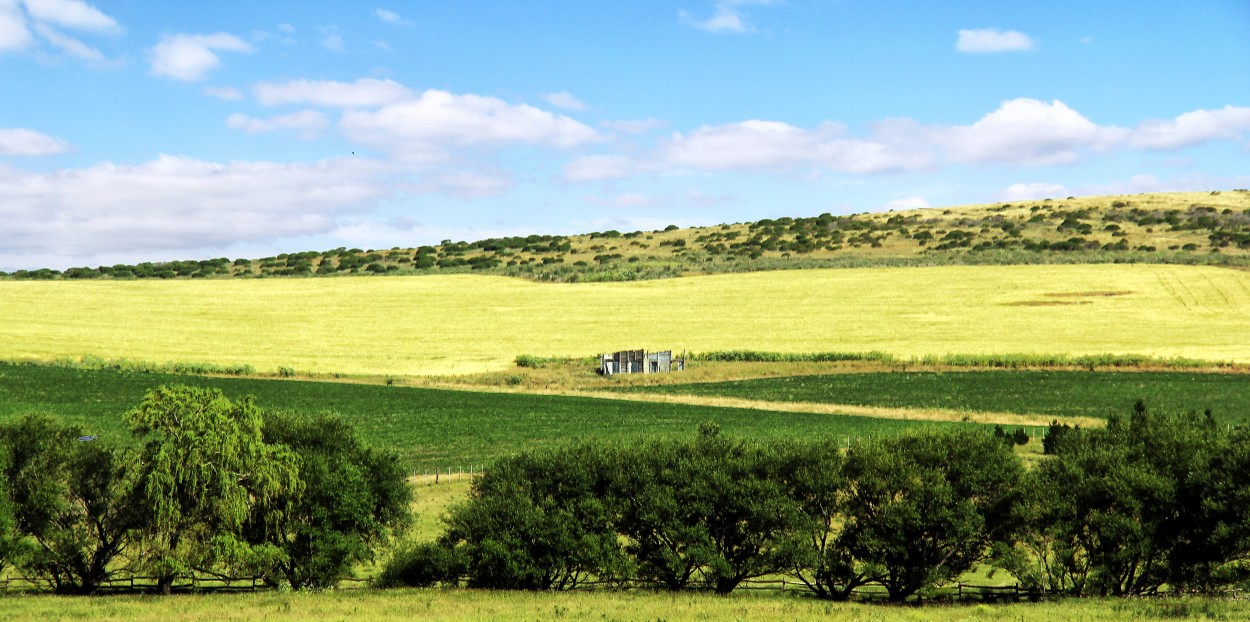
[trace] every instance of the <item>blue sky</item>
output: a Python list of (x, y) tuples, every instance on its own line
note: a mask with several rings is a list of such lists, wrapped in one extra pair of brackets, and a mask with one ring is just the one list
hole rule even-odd
[(488, 2), (480, 0), (368, 3), (291, 1), (178, 3), (129, 0), (0, 0), (0, 270), (194, 258), (251, 257), (338, 247), (381, 248), (506, 235), (648, 229), (798, 216), (1092, 194), (1250, 187), (1250, 5), (1245, 0), (984, 2), (935, 3), (880, 0), (741, 0)]

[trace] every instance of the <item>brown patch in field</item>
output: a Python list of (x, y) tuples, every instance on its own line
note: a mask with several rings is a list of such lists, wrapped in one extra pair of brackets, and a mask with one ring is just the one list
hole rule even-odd
[(1045, 296), (1055, 298), (1075, 298), (1098, 297), (1113, 297), (1130, 295), (1136, 292), (1122, 290), (1120, 291), (1095, 291), (1073, 292), (1058, 292), (1042, 294)]
[(1057, 306), (1086, 305), (1093, 304), (1092, 301), (1084, 300), (1073, 301), (1063, 300), (1030, 300), (1028, 301), (1021, 301), (1002, 303), (1003, 306), (1023, 306), (1034, 307)]

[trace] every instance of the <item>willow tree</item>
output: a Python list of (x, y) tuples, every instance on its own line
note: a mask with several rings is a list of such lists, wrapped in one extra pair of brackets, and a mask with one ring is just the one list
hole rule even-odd
[(282, 521), (287, 510), (279, 500), (296, 497), (300, 484), (297, 455), (284, 445), (264, 443), (262, 417), (249, 396), (233, 403), (218, 390), (176, 385), (159, 387), (147, 393), (139, 406), (126, 414), (126, 420), (142, 442), (140, 503), (148, 517), (141, 560), (158, 577), (158, 590), (168, 594), (176, 577), (202, 573), (220, 576), (270, 567), (283, 556), (281, 549), (269, 544), (249, 544), (242, 531), (258, 504), (268, 510), (262, 520), (270, 529)]

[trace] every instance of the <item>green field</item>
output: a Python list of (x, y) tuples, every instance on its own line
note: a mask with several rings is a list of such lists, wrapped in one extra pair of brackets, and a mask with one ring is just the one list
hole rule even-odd
[(170, 382), (218, 388), (232, 400), (252, 394), (261, 408), (309, 413), (334, 412), (344, 417), (368, 445), (395, 450), (407, 466), (415, 470), (437, 467), (483, 465), (502, 455), (588, 437), (627, 441), (643, 438), (695, 434), (699, 422), (715, 421), (725, 432), (753, 438), (829, 436), (840, 437), (891, 434), (906, 427), (940, 424), (836, 415), (824, 415), (574, 397), (462, 391), (326, 382), (183, 376), (41, 366), (0, 364), (0, 421), (33, 412), (53, 414), (82, 426), (87, 433), (125, 441), (130, 440), (120, 415), (138, 404), (146, 390)]
[(0, 596), (0, 618), (7, 620), (79, 620), (140, 622), (245, 620), (290, 621), (339, 621), (384, 622), (484, 620), (586, 620), (605, 621), (768, 620), (803, 621), (960, 622), (1081, 620), (1091, 622), (1131, 619), (1237, 620), (1250, 616), (1250, 603), (1243, 601), (1153, 599), (1135, 600), (1087, 599), (1004, 605), (964, 605), (917, 607), (832, 603), (795, 595), (737, 594), (727, 597), (707, 595), (628, 592), (560, 593), (497, 592), (477, 590), (404, 589), (377, 591), (364, 589), (322, 593), (275, 593), (164, 597), (122, 596), (103, 598), (73, 598), (46, 596)]
[(623, 283), (546, 284), (502, 277), (469, 275), (369, 278), (131, 281), (0, 281), (0, 360), (41, 360), (87, 356), (159, 363), (186, 362), (249, 366), (269, 374), (284, 366), (300, 372), (388, 375), (449, 374), (508, 368), (518, 354), (581, 357), (631, 347), (696, 351), (735, 349), (782, 352), (879, 351), (902, 357), (953, 354), (1133, 354), (1250, 363), (1250, 272), (1215, 267), (1160, 265), (1047, 265), (1043, 266), (955, 266), (762, 272)]
[(620, 390), (634, 392), (739, 398), (773, 402), (807, 402), (899, 408), (933, 408), (1075, 417), (1105, 418), (1113, 414), (1128, 415), (1137, 399), (1143, 399), (1149, 408), (1167, 411), (1203, 411), (1210, 408), (1218, 421), (1234, 424), (1250, 424), (1250, 374), (1169, 372), (1005, 371), (988, 371), (859, 373), (788, 377), (712, 383), (633, 387)]

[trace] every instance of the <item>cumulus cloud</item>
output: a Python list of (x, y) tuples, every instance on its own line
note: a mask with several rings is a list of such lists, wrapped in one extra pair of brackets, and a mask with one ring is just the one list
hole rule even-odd
[(365, 211), (391, 194), (378, 163), (354, 158), (329, 160), (313, 164), (284, 164), (265, 162), (214, 163), (174, 156), (162, 156), (156, 160), (131, 167), (104, 163), (88, 168), (36, 173), (0, 167), (0, 221), (10, 224), (0, 230), (0, 247), (15, 255), (37, 255), (53, 253), (82, 256), (104, 253), (211, 247), (332, 231), (339, 216)]
[(1005, 201), (1027, 201), (1051, 198), (1062, 198), (1072, 194), (1067, 187), (1059, 184), (1040, 182), (1031, 182), (1029, 183), (1017, 183), (1011, 185), (999, 195), (999, 199)]
[(922, 197), (908, 197), (891, 200), (887, 202), (884, 207), (890, 210), (900, 209), (901, 210), (924, 209), (931, 207), (929, 201)]
[(715, 3), (712, 16), (704, 18), (698, 18), (686, 11), (679, 11), (679, 19), (684, 23), (697, 29), (713, 33), (744, 33), (753, 32), (754, 28), (749, 22), (743, 11), (743, 7), (751, 5), (766, 5), (773, 4), (773, 0), (721, 0)]
[(397, 13), (388, 9), (377, 8), (374, 12), (375, 16), (382, 21), (389, 24), (405, 26), (407, 25), (411, 25), (412, 22), (403, 18)]
[(418, 184), (414, 185), (411, 190), (418, 193), (438, 193), (464, 199), (473, 199), (501, 195), (508, 191), (513, 185), (512, 179), (508, 174), (500, 172), (486, 172), (463, 170), (443, 171), (428, 175)]
[(392, 153), (410, 162), (437, 162), (448, 158), (448, 147), (528, 145), (570, 149), (599, 139), (594, 130), (573, 119), (521, 104), (512, 104), (496, 98), (469, 94), (458, 95), (438, 90), (428, 90), (415, 100), (388, 105), (376, 110), (348, 110), (341, 117), (339, 127), (349, 139)]
[(580, 157), (565, 165), (564, 180), (578, 182), (628, 177), (659, 170), (657, 165), (700, 171), (732, 171), (774, 173), (818, 177), (823, 170), (858, 175), (935, 169), (946, 164), (999, 164), (1023, 168), (1072, 164), (1094, 155), (1128, 147), (1156, 150), (1180, 149), (1216, 140), (1238, 140), (1250, 133), (1250, 108), (1229, 106), (1216, 110), (1196, 110), (1169, 120), (1147, 120), (1134, 129), (1096, 123), (1060, 101), (1044, 101), (1022, 98), (1002, 102), (999, 107), (969, 124), (924, 124), (909, 118), (888, 119), (872, 123), (865, 134), (853, 136), (846, 126), (829, 121), (809, 130), (778, 121), (755, 119), (675, 133), (654, 153), (638, 156), (600, 155)]
[(310, 105), (334, 108), (373, 108), (415, 99), (415, 94), (404, 86), (391, 80), (364, 78), (350, 83), (334, 81), (295, 80), (281, 83), (262, 82), (255, 85), (254, 90), (258, 102), (265, 106), (298, 105)]
[(834, 123), (825, 123), (813, 130), (806, 130), (777, 121), (749, 120), (720, 126), (705, 126), (688, 134), (674, 133), (665, 150), (664, 159), (671, 164), (703, 170), (767, 170), (782, 171), (797, 167), (830, 169), (841, 172), (863, 174), (922, 169), (930, 165), (930, 157), (922, 151), (873, 139), (848, 138), (845, 126)]
[(62, 140), (28, 129), (16, 128), (0, 128), (0, 155), (37, 156), (55, 155), (70, 151), (70, 146)]
[(28, 29), (21, 9), (17, 2), (9, 0), (0, 0), (0, 52), (20, 51), (29, 47), (34, 44), (34, 37)]
[(275, 116), (267, 119), (261, 119), (253, 118), (243, 114), (234, 114), (227, 118), (226, 123), (228, 128), (240, 130), (249, 134), (266, 133), (281, 130), (295, 131), (301, 138), (309, 140), (318, 136), (328, 127), (329, 123), (322, 113), (312, 110), (303, 110), (291, 114)]
[(544, 94), (540, 95), (544, 100), (553, 105), (560, 108), (572, 110), (584, 110), (587, 108), (586, 104), (579, 100), (567, 91)]
[(1065, 164), (1077, 161), (1085, 150), (1104, 152), (1115, 147), (1128, 137), (1128, 130), (1112, 126), (1099, 126), (1058, 100), (1049, 103), (1024, 98), (1006, 101), (996, 110), (967, 126), (936, 127), (931, 130), (936, 140), (944, 147), (949, 158), (961, 162), (995, 162), (1031, 166)]
[(0, 52), (25, 50), (34, 46), (36, 42), (34, 32), (54, 48), (72, 57), (93, 62), (104, 61), (103, 53), (78, 39), (62, 32), (57, 28), (100, 34), (115, 34), (122, 31), (116, 20), (87, 3), (79, 0), (0, 0)]
[(1020, 32), (1012, 30), (1004, 31), (990, 28), (992, 29), (969, 29), (959, 30), (956, 45), (958, 51), (966, 53), (993, 53), (1015, 51), (1026, 51), (1034, 49), (1035, 45), (1030, 37)]
[(44, 24), (35, 24), (34, 28), (39, 35), (49, 43), (70, 56), (83, 60), (96, 63), (105, 61), (105, 55), (98, 50), (75, 38), (61, 33)]
[(1146, 149), (1159, 150), (1174, 150), (1218, 139), (1238, 139), (1250, 131), (1250, 107), (1227, 106), (1217, 110), (1197, 110), (1185, 113), (1169, 120), (1151, 120), (1141, 123), (1133, 133), (1131, 141), (1134, 146)]
[(82, 0), (22, 0), (28, 13), (32, 19), (76, 30), (103, 32), (118, 32), (120, 28), (115, 20)]
[(221, 32), (213, 34), (179, 34), (162, 36), (161, 41), (149, 51), (152, 74), (181, 81), (196, 81), (204, 79), (209, 72), (219, 67), (221, 62), (217, 52), (230, 52), (249, 53), (253, 50), (250, 45), (232, 34)]

